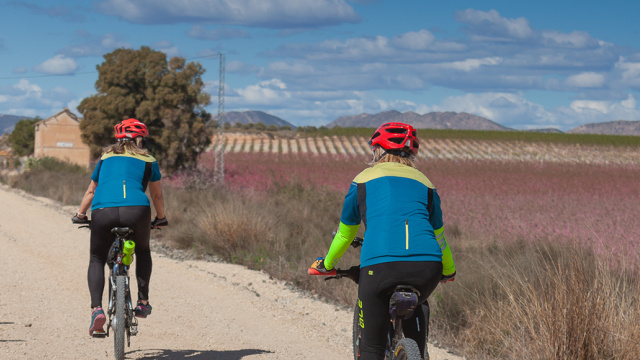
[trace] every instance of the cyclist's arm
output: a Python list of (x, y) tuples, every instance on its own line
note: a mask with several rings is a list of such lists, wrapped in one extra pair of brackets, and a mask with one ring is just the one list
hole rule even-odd
[(338, 260), (341, 258), (348, 248), (353, 241), (357, 233), (360, 224), (352, 225), (347, 225), (341, 222), (340, 222), (338, 230), (333, 240), (329, 250), (325, 259), (325, 268), (329, 270), (333, 269)]
[(340, 221), (339, 228), (333, 240), (324, 262), (326, 270), (330, 270), (333, 269), (338, 261), (345, 252), (355, 237), (358, 230), (359, 225), (361, 221), (361, 217), (357, 201), (358, 193), (357, 186), (358, 184), (354, 181), (350, 186), (344, 202)]
[(445, 237), (443, 219), (440, 199), (437, 191), (433, 188), (432, 211), (429, 215), (429, 220), (434, 230), (435, 235), (442, 252), (443, 274), (444, 276), (450, 275), (456, 272), (455, 264), (452, 255), (451, 250)]
[(152, 201), (157, 214), (157, 218), (161, 219), (165, 219), (164, 207), (164, 203), (161, 184), (160, 180), (152, 182), (149, 183), (149, 189)]
[(87, 190), (84, 195), (77, 213), (86, 214), (88, 210), (91, 205), (93, 198), (94, 198), (95, 190), (98, 184), (96, 181), (92, 180), (87, 189)]
[(455, 264), (453, 260), (452, 253), (445, 236), (444, 231), (444, 227), (434, 230), (436, 238), (441, 248), (442, 252), (443, 275), (447, 276), (452, 274), (456, 272)]

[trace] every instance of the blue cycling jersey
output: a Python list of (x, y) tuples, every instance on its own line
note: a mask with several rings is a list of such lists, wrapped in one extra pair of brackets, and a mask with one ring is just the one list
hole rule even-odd
[[(153, 182), (161, 180), (161, 175), (158, 164), (155, 158), (149, 155), (145, 156), (126, 152), (122, 154), (108, 153), (102, 156), (91, 177), (92, 180), (98, 183), (95, 192), (91, 207), (92, 211), (100, 208), (130, 206), (150, 206), (149, 199), (145, 193), (148, 181)], [(146, 173), (148, 178), (144, 178)]]
[(361, 254), (361, 267), (382, 263), (398, 261), (442, 261), (443, 253), (441, 244), (437, 241), (435, 231), (443, 227), (440, 199), (434, 187), (425, 175), (415, 168), (397, 163), (388, 162), (378, 164), (361, 172), (353, 181), (346, 196), (341, 217), (341, 223), (350, 226), (364, 222), (366, 229)]

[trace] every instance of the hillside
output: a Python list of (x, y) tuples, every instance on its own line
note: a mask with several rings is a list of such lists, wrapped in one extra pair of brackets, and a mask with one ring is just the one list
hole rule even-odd
[(9, 133), (13, 130), (14, 126), (19, 120), (26, 119), (31, 119), (28, 117), (24, 116), (6, 115), (0, 114), (0, 135), (5, 133)]
[(279, 127), (284, 126), (289, 126), (294, 130), (296, 126), (278, 117), (265, 113), (261, 111), (246, 111), (242, 112), (233, 111), (225, 113), (224, 117), (224, 121), (229, 124), (234, 125), (238, 123), (244, 124), (253, 123), (255, 124), (261, 122), (266, 125), (275, 125)]
[(593, 123), (580, 126), (568, 131), (568, 133), (583, 134), (596, 134), (619, 135), (629, 135), (640, 136), (640, 121), (631, 121), (620, 120), (601, 123)]
[(360, 127), (375, 128), (386, 122), (398, 122), (411, 123), (415, 128), (473, 130), (482, 130), (509, 131), (514, 129), (508, 128), (482, 117), (463, 112), (462, 113), (448, 112), (433, 112), (422, 115), (409, 111), (403, 113), (394, 110), (373, 114), (363, 114), (351, 116), (343, 116), (326, 125), (330, 128), (338, 126), (343, 127)]

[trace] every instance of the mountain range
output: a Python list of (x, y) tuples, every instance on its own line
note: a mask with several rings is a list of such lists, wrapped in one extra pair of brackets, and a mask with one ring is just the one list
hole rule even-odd
[(242, 112), (232, 111), (230, 112), (224, 113), (224, 121), (229, 124), (234, 125), (237, 123), (246, 124), (251, 123), (255, 124), (261, 122), (266, 125), (275, 125), (279, 127), (284, 126), (289, 126), (294, 130), (296, 126), (280, 118), (266, 113), (261, 111), (246, 111)]
[(361, 127), (376, 128), (380, 125), (387, 122), (398, 122), (407, 123), (417, 128), (444, 129), (473, 130), (485, 130), (504, 131), (513, 130), (485, 118), (463, 112), (462, 113), (448, 112), (433, 112), (422, 115), (409, 111), (403, 113), (393, 110), (371, 115), (369, 114), (363, 114), (351, 116), (343, 116), (333, 121), (326, 126), (330, 128), (338, 126), (343, 127)]
[[(373, 114), (364, 114), (349, 116), (342, 116), (326, 125), (330, 128), (338, 126), (343, 127), (360, 127), (375, 128), (386, 122), (400, 122), (409, 123), (418, 128), (476, 130), (513, 131), (517, 130), (503, 126), (486, 118), (463, 112), (459, 113), (453, 112), (433, 112), (422, 115), (409, 111), (403, 113), (394, 110)], [(567, 131), (567, 133), (584, 134), (599, 134), (640, 136), (640, 121), (633, 121), (619, 120), (608, 122), (585, 124)], [(225, 122), (232, 124), (240, 123), (244, 124), (261, 122), (266, 125), (289, 126), (293, 129), (297, 127), (289, 122), (280, 118), (261, 111), (246, 111), (240, 112), (232, 111), (225, 113)], [(0, 115), (0, 134), (11, 132), (16, 122), (29, 117), (10, 115)], [(527, 131), (550, 132), (562, 132), (556, 129), (546, 128), (529, 130)]]
[(640, 121), (631, 121), (619, 120), (609, 122), (585, 124), (568, 131), (569, 133), (584, 134), (598, 134), (621, 135), (631, 135), (640, 136)]
[(10, 115), (6, 115), (0, 114), (0, 135), (12, 132), (15, 124), (20, 120), (25, 119), (31, 119), (30, 117)]

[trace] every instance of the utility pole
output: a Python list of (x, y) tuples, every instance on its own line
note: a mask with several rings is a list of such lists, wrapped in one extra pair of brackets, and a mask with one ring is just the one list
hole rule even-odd
[(215, 162), (214, 169), (214, 183), (217, 185), (223, 185), (224, 181), (224, 105), (225, 98), (224, 95), (225, 73), (225, 55), (221, 52), (219, 55), (220, 60), (219, 77), (218, 108), (217, 121), (218, 125), (214, 145)]

